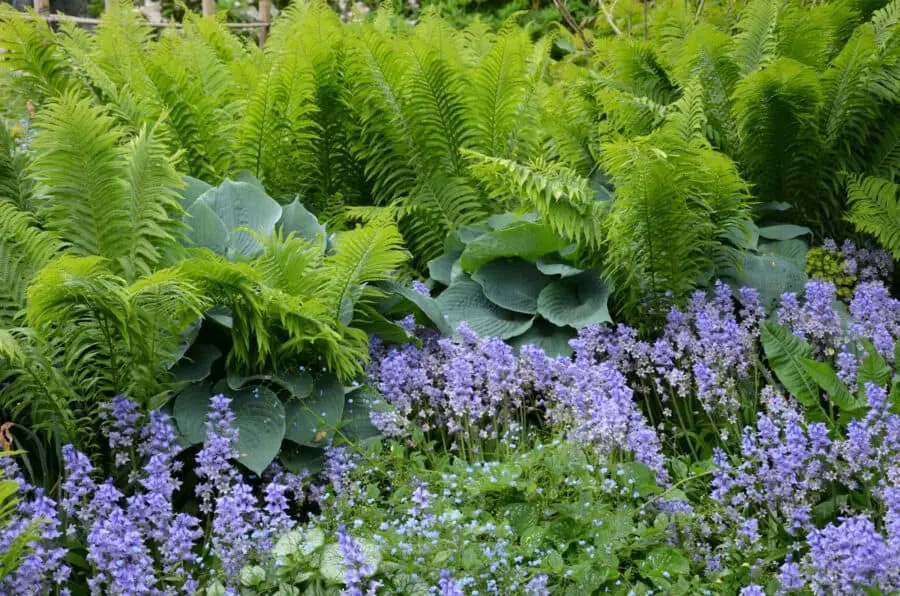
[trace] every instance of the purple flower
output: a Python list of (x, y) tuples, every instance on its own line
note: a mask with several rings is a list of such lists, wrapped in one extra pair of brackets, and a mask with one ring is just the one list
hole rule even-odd
[(756, 584), (750, 584), (740, 589), (739, 596), (766, 596), (765, 590), (760, 586)]
[(900, 300), (891, 298), (887, 288), (879, 282), (861, 283), (856, 290), (850, 304), (851, 324), (851, 334), (858, 339), (866, 339), (870, 340), (878, 352), (889, 362), (893, 362), (894, 355), (893, 351), (895, 343), (900, 337)]
[(452, 577), (448, 570), (441, 570), (437, 588), (439, 596), (465, 596), (465, 593), (462, 588)]
[(371, 564), (367, 563), (361, 544), (348, 533), (345, 526), (341, 525), (337, 530), (339, 550), (343, 558), (344, 569), (345, 589), (344, 593), (350, 596), (362, 596), (361, 586), (364, 578), (373, 574), (375, 570)]
[(821, 530), (813, 530), (806, 539), (810, 549), (806, 561), (810, 569), (809, 577), (812, 590), (816, 592), (839, 593), (855, 593), (869, 587), (874, 587), (887, 592), (892, 592), (900, 588), (900, 567), (897, 563), (898, 553), (891, 551), (871, 520), (863, 515), (844, 519), (839, 525), (830, 524)]
[(357, 464), (357, 457), (345, 446), (329, 446), (325, 448), (325, 458), (323, 466), (323, 473), (338, 494), (344, 494), (347, 490), (349, 486), (350, 476)]
[(544, 574), (540, 574), (533, 577), (525, 586), (525, 594), (529, 596), (549, 596), (550, 592), (547, 586), (548, 584), (548, 576)]
[(224, 573), (230, 579), (237, 578), (242, 567), (249, 561), (252, 554), (259, 548), (257, 531), (260, 521), (260, 513), (256, 506), (256, 500), (249, 486), (239, 480), (216, 499), (212, 536), (213, 552), (218, 559)]
[(126, 466), (130, 458), (129, 452), (133, 445), (134, 439), (137, 434), (137, 424), (142, 416), (138, 404), (122, 395), (117, 395), (108, 403), (103, 405), (102, 417), (109, 422), (105, 429), (111, 450), (115, 453), (115, 464), (120, 467)]
[(214, 495), (225, 493), (237, 477), (237, 471), (230, 460), (237, 458), (238, 430), (235, 425), (234, 415), (230, 409), (230, 399), (220, 394), (212, 397), (206, 424), (206, 439), (196, 458), (197, 466), (196, 473), (203, 481), (197, 484), (196, 493), (202, 499), (201, 510), (207, 514), (211, 511)]
[(120, 507), (115, 506), (105, 515), (99, 516), (92, 525), (87, 540), (87, 559), (94, 569), (94, 574), (88, 581), (92, 594), (155, 594), (157, 582), (153, 569), (153, 561), (138, 529)]
[(70, 516), (79, 516), (83, 507), (87, 504), (87, 498), (96, 490), (96, 484), (90, 476), (94, 469), (89, 460), (84, 454), (78, 451), (71, 445), (64, 445), (62, 449), (63, 462), (66, 478), (61, 487), (62, 498), (60, 503), (65, 513)]

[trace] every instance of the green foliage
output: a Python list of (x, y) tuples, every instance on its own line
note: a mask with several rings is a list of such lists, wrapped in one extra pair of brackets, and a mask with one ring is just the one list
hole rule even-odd
[(896, 258), (900, 260), (900, 194), (898, 185), (882, 178), (872, 177), (849, 177), (847, 184), (847, 189), (850, 207), (847, 217), (859, 230), (875, 236), (882, 246)]
[(846, 302), (850, 300), (857, 281), (857, 276), (845, 272), (845, 262), (843, 256), (838, 252), (828, 250), (822, 247), (811, 248), (807, 253), (805, 269), (809, 278), (816, 278), (832, 282), (836, 288), (838, 298)]
[(583, 270), (572, 260), (571, 247), (545, 223), (536, 220), (533, 214), (522, 217), (505, 214), (489, 218), (486, 224), (464, 228), (447, 239), (443, 255), (429, 262), (433, 283), (441, 289), (436, 301), (453, 331), (464, 321), (470, 329), (483, 336), (496, 335), (516, 345), (535, 344), (554, 354), (567, 354), (571, 352), (567, 342), (581, 327), (611, 320), (607, 305), (610, 291), (608, 283), (598, 270)]

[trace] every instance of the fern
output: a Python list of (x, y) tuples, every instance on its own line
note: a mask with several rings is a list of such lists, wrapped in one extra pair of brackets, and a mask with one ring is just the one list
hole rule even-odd
[(10, 201), (20, 209), (25, 210), (30, 209), (34, 201), (33, 192), (33, 185), (27, 173), (30, 157), (26, 152), (19, 149), (13, 136), (5, 121), (0, 118), (0, 201)]
[(741, 138), (740, 155), (742, 166), (757, 195), (763, 202), (788, 200), (796, 206), (807, 221), (818, 222), (820, 227), (835, 214), (836, 204), (821, 201), (819, 167), (821, 163), (822, 143), (818, 133), (817, 114), (822, 95), (818, 80), (811, 69), (789, 59), (780, 59), (770, 65), (748, 76), (738, 83), (734, 97), (734, 108)]
[(522, 205), (535, 210), (546, 223), (563, 238), (576, 243), (588, 250), (598, 250), (602, 241), (601, 219), (608, 205), (596, 201), (587, 181), (561, 164), (550, 164), (540, 161), (525, 165), (500, 158), (488, 156), (467, 150), (466, 155), (472, 160), (471, 171), (487, 189), (492, 197), (498, 198), (508, 205), (521, 201)]
[(34, 101), (56, 96), (64, 92), (69, 85), (67, 66), (57, 50), (53, 32), (45, 21), (32, 11), (27, 14), (32, 18), (26, 21), (25, 15), (8, 5), (0, 5), (0, 46), (4, 51), (0, 59), (18, 78), (16, 86), (21, 97)]
[(900, 261), (900, 186), (888, 180), (875, 177), (861, 177), (852, 175), (847, 177), (847, 191), (849, 202), (848, 220), (861, 231), (875, 236), (884, 248)]
[(50, 260), (59, 249), (59, 245), (53, 237), (36, 226), (31, 214), (20, 210), (13, 204), (0, 201), (0, 287), (0, 326), (13, 326), (18, 319), (18, 314), (25, 306), (25, 292), (34, 275)]
[(743, 74), (747, 75), (761, 68), (775, 58), (778, 43), (777, 30), (779, 17), (782, 11), (783, 0), (752, 0), (748, 5), (738, 26), (733, 53), (735, 61)]

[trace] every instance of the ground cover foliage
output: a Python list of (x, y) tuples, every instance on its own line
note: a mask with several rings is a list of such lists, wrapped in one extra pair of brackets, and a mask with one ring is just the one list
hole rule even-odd
[(598, 18), (589, 32), (550, 31), (515, 14), (494, 30), (478, 22), (459, 30), (434, 11), (424, 9), (414, 27), (390, 7), (345, 24), (326, 3), (294, 3), (279, 16), (264, 51), (212, 20), (186, 16), (183, 29), (154, 34), (122, 5), (91, 34), (64, 22), (56, 30), (7, 8), (0, 15), (0, 398), (2, 443), (0, 592), (14, 594), (288, 594), (893, 593), (900, 590), (900, 308), (893, 271), (900, 252), (900, 4), (851, 0), (806, 4), (755, 0), (739, 7), (647, 6), (639, 28)]

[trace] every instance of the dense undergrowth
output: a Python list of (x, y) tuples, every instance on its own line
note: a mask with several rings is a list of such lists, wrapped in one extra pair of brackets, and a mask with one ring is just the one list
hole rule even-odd
[(460, 30), (427, 9), (414, 26), (390, 8), (345, 24), (326, 3), (296, 3), (279, 16), (264, 51), (237, 38), (216, 21), (187, 17), (183, 29), (154, 34), (122, 5), (91, 34), (63, 22), (57, 30), (5, 8), (0, 13), (0, 393), (2, 456), (0, 594), (290, 594), (893, 593), (900, 590), (900, 310), (893, 268), (900, 253), (900, 4), (846, 0), (814, 4), (755, 0), (744, 6), (649, 5), (634, 28), (612, 18), (581, 22), (589, 31), (553, 33), (515, 14), (495, 30), (476, 22)]

